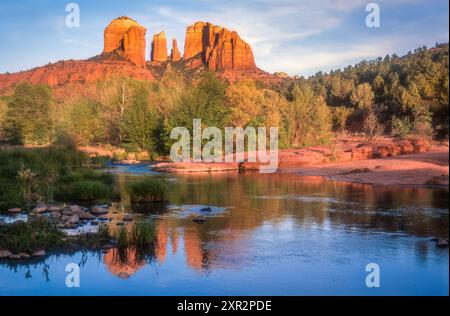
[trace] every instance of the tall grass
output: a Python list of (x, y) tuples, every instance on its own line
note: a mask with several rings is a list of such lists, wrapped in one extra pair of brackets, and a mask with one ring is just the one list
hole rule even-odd
[(129, 185), (129, 190), (132, 202), (163, 202), (167, 200), (167, 184), (164, 180), (151, 178), (145, 178), (137, 182), (134, 182)]
[(18, 222), (10, 225), (0, 226), (0, 249), (7, 249), (13, 252), (25, 252), (30, 253), (42, 249), (47, 249), (56, 246), (61, 243), (61, 238), (65, 235), (47, 220), (42, 219), (40, 220), (35, 220), (27, 222)]
[(25, 207), (40, 201), (50, 201), (55, 199), (68, 200), (101, 200), (112, 197), (114, 179), (112, 175), (89, 169), (91, 165), (91, 158), (81, 152), (61, 146), (44, 148), (17, 148), (0, 150), (0, 212), (15, 206)]

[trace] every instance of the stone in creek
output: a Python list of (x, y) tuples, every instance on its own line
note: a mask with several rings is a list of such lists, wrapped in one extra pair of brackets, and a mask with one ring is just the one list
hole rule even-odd
[(25, 253), (20, 253), (17, 255), (21, 257), (21, 259), (29, 259), (31, 256), (29, 254)]
[(46, 256), (46, 254), (45, 250), (39, 250), (35, 252), (30, 256), (35, 257), (42, 257)]
[(51, 218), (55, 219), (59, 219), (61, 218), (61, 214), (58, 212), (53, 211), (51, 214)]
[(212, 208), (210, 207), (205, 207), (207, 208), (202, 208), (201, 211), (204, 212), (211, 212), (212, 210)]
[(74, 215), (74, 212), (70, 209), (63, 209), (61, 212), (62, 215), (70, 216)]
[(98, 220), (105, 221), (110, 219), (110, 217), (106, 215), (102, 215), (98, 217)]
[(436, 246), (441, 248), (445, 248), (449, 246), (448, 241), (448, 240), (443, 239), (439, 239), (436, 245)]
[(206, 221), (206, 217), (201, 215), (202, 216), (198, 216), (193, 219), (193, 222), (198, 223), (204, 223)]
[(75, 214), (76, 215), (71, 216), (67, 221), (67, 223), (72, 224), (78, 224), (80, 220), (80, 217), (79, 216)]
[(10, 208), (12, 209), (8, 209), (8, 213), (12, 213), (14, 214), (21, 213), (22, 211), (22, 209), (20, 208)]
[(40, 204), (36, 206), (31, 212), (37, 214), (39, 214), (46, 213), (48, 210), (47, 206), (44, 204)]
[(83, 211), (82, 207), (81, 207), (77, 205), (72, 205), (68, 207), (70, 208), (69, 209), (73, 211), (74, 213), (78, 213), (83, 212)]
[(57, 228), (63, 229), (66, 228), (66, 224), (64, 223), (59, 223), (57, 226)]
[(62, 215), (60, 219), (62, 222), (66, 222), (70, 217), (69, 215)]
[(95, 216), (90, 213), (82, 211), (78, 215), (81, 220), (92, 220), (96, 218)]
[(13, 260), (18, 260), (22, 259), (20, 255), (10, 255), (8, 258), (8, 259)]
[(7, 250), (0, 250), (0, 259), (4, 259), (7, 258), (13, 254)]
[(109, 213), (107, 212), (109, 211), (105, 208), (99, 206), (95, 206), (91, 208), (91, 213), (95, 215), (100, 215)]
[(49, 206), (48, 209), (49, 212), (59, 212), (61, 209), (61, 207), (53, 205), (54, 206)]
[(123, 218), (123, 221), (128, 222), (130, 222), (134, 220), (135, 218), (135, 216), (131, 214), (125, 214)]
[(95, 221), (91, 221), (91, 225), (96, 226), (100, 225), (99, 224), (99, 222), (94, 220)]

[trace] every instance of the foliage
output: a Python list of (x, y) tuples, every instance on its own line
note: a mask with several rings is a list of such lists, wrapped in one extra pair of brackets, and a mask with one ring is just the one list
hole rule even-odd
[(129, 186), (129, 190), (132, 202), (161, 202), (166, 201), (167, 197), (167, 185), (165, 181), (158, 179), (151, 178), (147, 177), (139, 181), (131, 183)]
[(38, 219), (27, 222), (17, 222), (10, 225), (0, 226), (0, 249), (8, 249), (16, 253), (23, 252), (31, 253), (38, 250), (53, 247), (61, 243), (61, 238), (65, 235), (47, 220), (43, 219)]
[(50, 104), (52, 97), (52, 93), (49, 87), (42, 85), (33, 85), (29, 83), (21, 83), (15, 89), (14, 94), (8, 99), (7, 108), (4, 121), (4, 130), (6, 138), (13, 143), (18, 144), (48, 144), (51, 138), (52, 124), (50, 117)]

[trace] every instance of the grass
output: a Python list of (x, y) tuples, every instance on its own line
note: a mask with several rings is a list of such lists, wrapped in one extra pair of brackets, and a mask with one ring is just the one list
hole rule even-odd
[(0, 226), (0, 249), (6, 249), (16, 253), (21, 252), (25, 252), (30, 254), (35, 251), (42, 249), (46, 250), (50, 248), (62, 244), (61, 238), (65, 235), (47, 220), (41, 219), (27, 222), (17, 222), (10, 225)]
[(145, 178), (137, 182), (134, 182), (129, 185), (129, 190), (132, 202), (163, 202), (167, 200), (167, 183), (163, 180), (151, 178)]
[(56, 199), (61, 201), (104, 200), (111, 198), (113, 194), (114, 179), (113, 175), (89, 169), (99, 163), (83, 153), (69, 148), (58, 146), (43, 148), (13, 148), (0, 150), (0, 212), (13, 207), (27, 208), (39, 201), (52, 201)]
[(157, 236), (156, 233), (156, 228), (154, 222), (144, 221), (136, 221), (131, 227), (123, 226), (118, 227), (114, 232), (111, 232), (108, 227), (109, 226), (103, 225), (99, 226), (99, 230), (96, 235), (99, 240), (113, 240), (119, 249), (134, 247), (140, 248), (153, 245), (156, 243)]

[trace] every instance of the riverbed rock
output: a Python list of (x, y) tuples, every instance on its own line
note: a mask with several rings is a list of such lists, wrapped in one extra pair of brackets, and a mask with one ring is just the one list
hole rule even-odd
[(130, 214), (124, 214), (123, 218), (122, 220), (126, 222), (130, 222), (134, 220), (136, 217), (134, 215)]
[(60, 219), (62, 222), (66, 222), (71, 216), (67, 215), (62, 215)]
[(200, 216), (198, 216), (193, 219), (193, 222), (198, 223), (204, 223), (206, 221), (206, 217), (202, 215)]
[(69, 209), (72, 211), (73, 211), (74, 214), (78, 214), (79, 213), (84, 212), (83, 208), (77, 205), (71, 205), (70, 207), (69, 205)]
[(6, 250), (0, 250), (0, 259), (5, 259), (12, 255), (12, 253), (10, 251)]
[(99, 221), (93, 220), (92, 222), (91, 220), (91, 225), (96, 226), (100, 225), (99, 224)]
[(83, 211), (78, 214), (78, 215), (81, 220), (94, 220), (96, 218), (93, 214), (86, 212)]
[(204, 212), (212, 212), (212, 208), (210, 207), (204, 207), (206, 208), (202, 208), (201, 211)]
[(75, 214), (66, 221), (66, 225), (75, 225), (79, 224), (80, 220), (80, 217), (79, 216)]
[(74, 212), (70, 209), (66, 208), (62, 210), (61, 213), (64, 216), (70, 216), (74, 215)]
[(42, 257), (46, 256), (46, 251), (44, 250), (39, 250), (35, 252), (30, 256), (37, 258), (38, 257)]
[(448, 240), (444, 239), (439, 239), (436, 244), (437, 247), (441, 248), (445, 248), (449, 246)]
[(56, 205), (51, 205), (53, 206), (48, 206), (47, 208), (49, 212), (59, 212), (61, 209), (61, 207)]
[(64, 223), (59, 223), (57, 226), (57, 228), (62, 229), (66, 228), (66, 224)]
[(14, 214), (21, 213), (22, 211), (22, 209), (20, 208), (10, 208), (12, 209), (8, 209), (8, 213)]
[(101, 215), (106, 214), (108, 213), (108, 209), (105, 208), (100, 206), (93, 206), (91, 209), (91, 213), (95, 215)]
[(62, 215), (58, 212), (53, 211), (51, 214), (51, 218), (54, 219), (60, 219)]
[(47, 212), (48, 210), (47, 205), (43, 204), (38, 204), (31, 212), (35, 214), (42, 214)]
[(32, 257), (28, 254), (26, 253), (20, 253), (16, 255), (20, 256), (21, 259), (28, 259)]
[(10, 255), (8, 258), (8, 259), (13, 260), (18, 260), (22, 259), (21, 256), (16, 254), (17, 255)]

